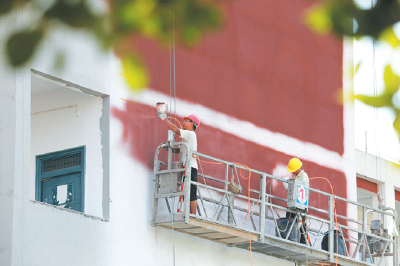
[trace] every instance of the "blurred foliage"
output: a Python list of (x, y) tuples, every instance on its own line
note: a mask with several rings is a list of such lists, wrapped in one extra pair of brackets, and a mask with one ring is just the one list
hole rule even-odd
[[(316, 32), (324, 34), (329, 33), (333, 33), (338, 36), (347, 36), (354, 37), (358, 40), (365, 37), (370, 37), (375, 39), (378, 44), (385, 43), (392, 49), (392, 54), (400, 45), (400, 41), (394, 30), (394, 25), (400, 21), (400, 0), (382, 0), (368, 1), (360, 2), (363, 0), (319, 0), (316, 4), (310, 7), (305, 13), (305, 23)], [(392, 61), (384, 68), (384, 81), (385, 87), (382, 93), (376, 96), (360, 95), (355, 95), (354, 98), (370, 106), (379, 108), (384, 107), (391, 109), (396, 115), (393, 125), (400, 139), (400, 79), (399, 75), (395, 74), (392, 69)], [(355, 67), (354, 74), (358, 71), (360, 64)], [(360, 6), (360, 4), (365, 4), (365, 6)]]
[[(205, 33), (217, 28), (222, 24), (223, 18), (222, 12), (218, 6), (218, 0), (110, 0), (104, 0), (108, 7), (107, 12), (100, 14), (93, 11), (89, 4), (89, 0), (58, 0), (50, 1), (50, 6), (43, 7), (43, 0), (0, 0), (0, 17), (25, 8), (39, 10), (41, 15), (38, 20), (26, 29), (14, 32), (9, 37), (6, 47), (9, 62), (12, 67), (24, 66), (33, 56), (44, 38), (59, 24), (73, 29), (84, 30), (95, 36), (101, 47), (106, 50), (113, 49), (121, 60), (127, 82), (134, 91), (148, 86), (149, 77), (144, 64), (134, 47), (134, 40), (138, 37), (143, 37), (154, 40), (166, 46), (170, 45), (170, 40), (173, 29), (175, 38), (175, 44), (191, 47), (197, 43)], [(55, 58), (55, 64), (58, 68), (64, 60), (58, 54)]]

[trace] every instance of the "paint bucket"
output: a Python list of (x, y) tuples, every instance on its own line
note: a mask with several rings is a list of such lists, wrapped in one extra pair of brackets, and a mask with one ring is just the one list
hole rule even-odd
[(157, 112), (158, 113), (166, 113), (166, 112), (168, 109), (168, 105), (163, 102), (159, 102), (156, 104)]

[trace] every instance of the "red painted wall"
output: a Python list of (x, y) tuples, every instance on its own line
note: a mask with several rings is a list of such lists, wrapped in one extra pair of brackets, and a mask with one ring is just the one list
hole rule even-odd
[[(331, 37), (316, 36), (301, 21), (302, 11), (312, 3), (308, 0), (282, 1), (261, 1), (229, 1), (223, 6), (226, 13), (226, 26), (219, 32), (208, 36), (193, 50), (176, 47), (176, 88), (178, 97), (202, 104), (216, 110), (250, 122), (273, 131), (282, 133), (304, 141), (312, 142), (343, 155), (343, 107), (334, 101), (334, 92), (342, 86), (342, 41)], [(143, 40), (137, 43), (151, 74), (151, 88), (169, 94), (170, 75), (168, 47), (160, 49), (155, 43)]]
[(368, 191), (373, 193), (377, 193), (378, 192), (377, 188), (377, 184), (364, 179), (358, 178), (357, 176), (357, 187)]
[[(314, 143), (342, 155), (344, 151), (343, 107), (335, 102), (333, 96), (336, 90), (342, 87), (342, 40), (314, 35), (301, 21), (302, 11), (313, 2), (304, 0), (278, 1), (266, 0), (241, 1), (235, 0), (225, 2), (223, 7), (226, 12), (226, 25), (219, 33), (208, 35), (195, 49), (176, 48), (176, 90), (178, 98), (201, 104), (207, 107), (234, 117), (251, 122), (263, 128), (284, 134), (302, 141)], [(291, 156), (244, 140), (214, 128), (203, 125), (197, 131), (199, 152), (229, 161), (245, 164), (252, 168), (272, 174), (277, 165), (286, 165)], [(122, 122), (124, 130), (121, 145), (128, 146), (132, 156), (152, 170), (155, 150), (160, 143), (166, 141), (167, 131), (166, 125), (156, 118), (155, 109), (142, 104), (125, 103), (124, 109), (112, 109), (113, 115)], [(151, 74), (151, 88), (169, 95), (170, 87), (169, 48), (161, 48), (156, 44), (147, 40), (139, 40), (137, 44)], [(303, 167), (310, 177), (321, 176), (327, 177), (333, 185), (335, 194), (347, 198), (345, 174), (341, 171), (330, 169), (305, 160)], [(223, 179), (223, 167), (201, 164), (205, 173)], [(310, 205), (327, 210), (327, 198), (322, 198), (311, 192)], [(325, 180), (310, 180), (310, 186), (331, 193), (330, 185)], [(286, 192), (280, 185), (272, 186), (273, 194), (286, 198)], [(347, 208), (344, 204), (337, 202), (337, 214), (346, 215)], [(252, 176), (251, 188), (259, 190), (259, 177)]]
[(396, 201), (400, 201), (400, 192), (396, 190), (395, 191), (395, 199)]

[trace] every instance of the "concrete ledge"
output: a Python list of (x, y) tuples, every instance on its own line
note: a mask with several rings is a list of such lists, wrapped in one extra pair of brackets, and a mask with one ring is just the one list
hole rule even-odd
[(68, 212), (76, 214), (90, 219), (97, 220), (104, 222), (109, 222), (109, 219), (105, 219), (100, 217), (87, 214), (70, 209), (68, 209), (56, 206), (42, 202), (41, 202), (34, 200), (30, 200), (31, 203), (36, 204), (43, 205), (49, 207), (51, 207), (59, 210)]

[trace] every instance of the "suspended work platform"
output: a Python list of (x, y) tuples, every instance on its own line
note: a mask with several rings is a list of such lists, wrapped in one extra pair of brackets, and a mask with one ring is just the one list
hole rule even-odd
[[(174, 160), (177, 156), (175, 152), (177, 147), (182, 146), (188, 147), (186, 143), (176, 143), (171, 141), (160, 145), (157, 149), (154, 164), (154, 199), (152, 225), (162, 227), (238, 248), (249, 250), (251, 241), (251, 251), (298, 263), (300, 265), (371, 265), (380, 264), (386, 256), (393, 260), (393, 265), (398, 265), (397, 256), (397, 237), (384, 238), (371, 233), (367, 228), (367, 215), (375, 212), (388, 219), (392, 219), (397, 223), (397, 216), (395, 212), (387, 212), (391, 208), (381, 209), (376, 209), (311, 188), (309, 192), (321, 194), (326, 200), (326, 210), (308, 206), (313, 215), (307, 214), (305, 220), (313, 226), (308, 225), (307, 244), (298, 243), (301, 232), (295, 219), (289, 220), (285, 228), (280, 226), (286, 211), (298, 215), (298, 211), (286, 208), (287, 200), (266, 192), (268, 183), (274, 180), (285, 183), (289, 181), (250, 168), (252, 179), (260, 179), (260, 191), (253, 189), (244, 189), (238, 194), (233, 194), (229, 189), (229, 179), (230, 171), (237, 174), (236, 168), (248, 171), (246, 167), (198, 153), (195, 155), (200, 159), (220, 164), (215, 166), (224, 169), (216, 170), (216, 174), (224, 174), (223, 178), (218, 178), (202, 171), (201, 163), (199, 167), (198, 180), (194, 182), (187, 178), (181, 191), (180, 187), (182, 183), (181, 175), (190, 176), (191, 168), (182, 168), (182, 163)], [(342, 223), (335, 223), (334, 200), (342, 201), (362, 209), (363, 215), (363, 222), (340, 215), (336, 216)], [(190, 198), (190, 183), (198, 185), (197, 215), (189, 213), (190, 203), (182, 198)], [(165, 162), (159, 159), (160, 151), (164, 149), (168, 151)], [(374, 242), (384, 243), (380, 250), (374, 250)], [(323, 249), (321, 243), (324, 237), (328, 248)], [(292, 231), (296, 231), (300, 235), (293, 238)], [(193, 157), (189, 150), (186, 159)], [(337, 246), (343, 246), (342, 253)]]

